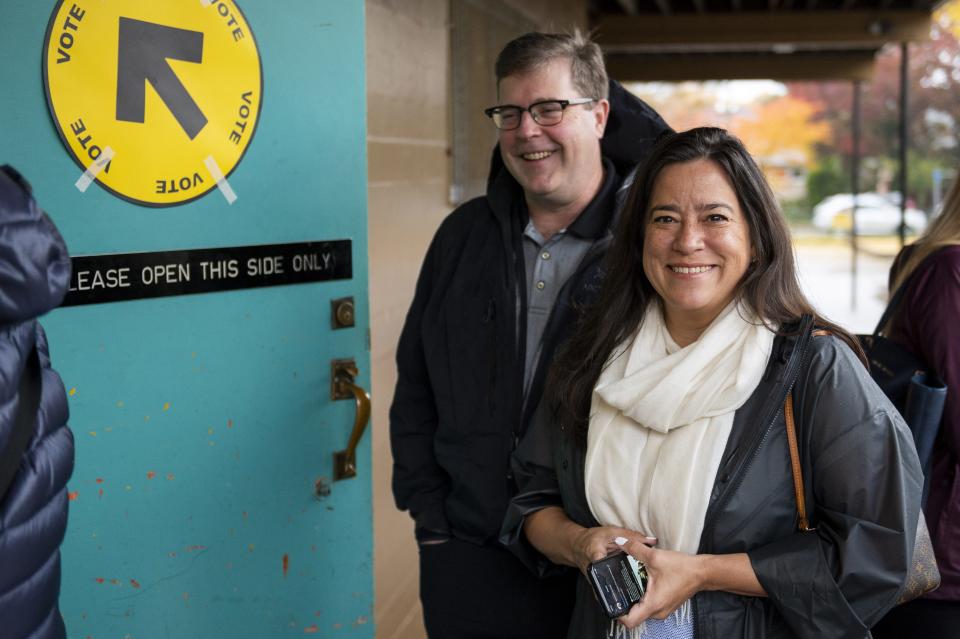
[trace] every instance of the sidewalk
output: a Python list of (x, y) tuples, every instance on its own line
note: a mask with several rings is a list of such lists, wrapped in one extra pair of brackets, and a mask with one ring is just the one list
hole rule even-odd
[(794, 244), (801, 284), (810, 300), (822, 314), (855, 333), (871, 333), (885, 308), (887, 300), (887, 279), (890, 266), (899, 248), (899, 239), (895, 237), (876, 237), (858, 238), (859, 252), (857, 263), (856, 292), (855, 305), (852, 301), (851, 254), (849, 238), (815, 235), (798, 229), (794, 231)]

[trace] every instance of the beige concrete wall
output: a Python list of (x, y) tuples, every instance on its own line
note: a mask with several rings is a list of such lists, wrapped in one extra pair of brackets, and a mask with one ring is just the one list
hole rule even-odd
[(372, 389), (372, 413), (375, 605), (374, 616), (379, 639), (405, 639), (424, 637), (418, 594), (418, 562), (412, 522), (407, 513), (396, 510), (390, 488), (392, 458), (389, 445), (388, 411), (396, 379), (395, 348), (425, 251), (439, 223), (449, 211), (448, 198), (449, 179), (448, 158), (449, 41), (447, 0), (366, 0), (366, 21), (369, 185), (368, 192)]
[[(390, 488), (391, 464), (388, 411), (396, 379), (395, 348), (423, 257), (436, 228), (449, 211), (451, 127), (450, 0), (366, 0), (366, 12), (369, 202), (369, 244), (372, 387), (373, 409), (372, 414), (375, 606), (374, 613), (378, 639), (418, 639), (424, 637), (418, 591), (418, 559), (410, 516), (395, 509)], [(505, 4), (546, 28), (566, 29), (573, 24), (586, 24), (585, 0), (504, 0)]]

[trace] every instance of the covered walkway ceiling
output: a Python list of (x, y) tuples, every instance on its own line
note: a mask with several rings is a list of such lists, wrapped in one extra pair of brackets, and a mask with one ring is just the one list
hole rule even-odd
[(920, 42), (928, 39), (932, 13), (944, 0), (680, 0), (591, 0), (591, 23), (596, 41), (604, 48), (609, 74), (622, 82), (730, 79), (816, 80), (869, 80), (875, 54), (886, 43)]

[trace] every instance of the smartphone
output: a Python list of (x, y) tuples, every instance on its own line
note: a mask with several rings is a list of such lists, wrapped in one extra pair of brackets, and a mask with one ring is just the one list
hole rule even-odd
[(631, 607), (642, 599), (646, 591), (648, 577), (645, 566), (623, 551), (617, 552), (589, 565), (588, 578), (594, 590), (595, 596), (607, 615), (612, 619), (625, 615)]

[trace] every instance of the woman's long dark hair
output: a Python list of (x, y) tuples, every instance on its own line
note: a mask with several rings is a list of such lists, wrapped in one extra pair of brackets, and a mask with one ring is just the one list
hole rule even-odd
[(611, 352), (636, 331), (649, 303), (658, 297), (643, 269), (642, 252), (647, 224), (649, 202), (656, 179), (667, 166), (703, 159), (711, 160), (721, 167), (731, 181), (748, 226), (755, 259), (749, 266), (739, 285), (739, 295), (755, 315), (776, 331), (807, 314), (814, 315), (818, 327), (826, 328), (845, 342), (863, 359), (862, 351), (856, 339), (844, 329), (818, 315), (799, 285), (788, 226), (772, 191), (758, 166), (740, 141), (722, 128), (702, 127), (679, 133), (666, 134), (655, 146), (632, 185), (619, 221), (616, 236), (605, 259), (605, 280), (598, 301), (587, 309), (574, 334), (560, 351), (551, 368), (547, 398), (559, 423), (567, 425), (582, 441), (586, 433), (592, 390)]

